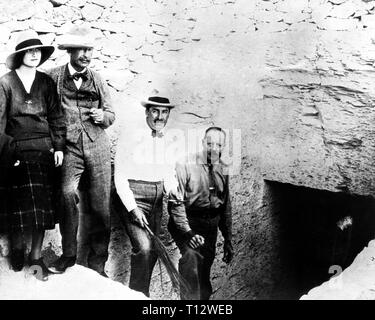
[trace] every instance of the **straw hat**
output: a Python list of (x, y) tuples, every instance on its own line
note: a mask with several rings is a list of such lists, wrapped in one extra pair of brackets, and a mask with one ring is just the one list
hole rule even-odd
[(171, 104), (168, 98), (157, 96), (151, 96), (153, 97), (149, 97), (146, 101), (141, 101), (141, 105), (145, 107), (153, 106), (166, 107), (173, 108), (176, 106), (172, 104)]
[(53, 46), (43, 45), (37, 33), (33, 30), (28, 30), (19, 33), (16, 43), (15, 51), (7, 57), (6, 61), (6, 65), (9, 69), (13, 70), (19, 67), (22, 63), (21, 58), (26, 51), (30, 49), (34, 49), (39, 48), (41, 51), (41, 60), (38, 66), (42, 64), (51, 56), (55, 49)]
[(85, 26), (79, 26), (75, 25), (62, 37), (62, 41), (63, 42), (58, 45), (58, 49), (65, 50), (71, 48), (93, 48), (94, 46), (94, 37), (92, 31), (89, 27)]

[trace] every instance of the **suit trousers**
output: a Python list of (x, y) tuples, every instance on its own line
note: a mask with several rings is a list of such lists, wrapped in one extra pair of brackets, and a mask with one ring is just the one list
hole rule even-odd
[(215, 258), (218, 229), (218, 225), (220, 217), (219, 215), (211, 217), (203, 217), (195, 216), (193, 217), (188, 215), (189, 224), (194, 233), (203, 236), (205, 240), (204, 245), (196, 249), (192, 249), (188, 244), (188, 242), (184, 236), (177, 230), (171, 219), (169, 221), (168, 228), (180, 251), (181, 257), (179, 261), (179, 271), (181, 275), (187, 282), (190, 286), (190, 292), (180, 292), (182, 300), (208, 300), (212, 293), (212, 286), (210, 280), (210, 271)]
[[(123, 217), (125, 226), (132, 245), (131, 266), (131, 271), (129, 285), (131, 289), (142, 292), (149, 297), (149, 288), (153, 269), (158, 258), (150, 238), (146, 231), (133, 222), (129, 212), (126, 211)], [(149, 226), (155, 235), (160, 234), (161, 223), (161, 219), (163, 211), (163, 182), (153, 182), (129, 180), (130, 188), (134, 195), (137, 206), (144, 214), (149, 222)]]
[(60, 229), (62, 237), (62, 241), (63, 255), (69, 257), (77, 255), (77, 237), (79, 220), (78, 193), (78, 187), (83, 174), (87, 180), (87, 189), (88, 210), (90, 224), (87, 229), (88, 235), (89, 250), (87, 259), (88, 267), (100, 273), (104, 273), (104, 266), (108, 256), (108, 248), (110, 237), (110, 205), (111, 171), (110, 144), (108, 136), (103, 132), (95, 141), (91, 141), (87, 135), (83, 132), (76, 143), (67, 142), (66, 147), (66, 152), (62, 169), (61, 198), (63, 211), (60, 215)]

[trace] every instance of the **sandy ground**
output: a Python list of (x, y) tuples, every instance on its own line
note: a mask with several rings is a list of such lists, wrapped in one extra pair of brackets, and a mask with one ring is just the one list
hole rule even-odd
[(11, 271), (5, 258), (0, 258), (0, 300), (84, 300), (138, 300), (147, 299), (143, 294), (132, 290), (125, 286), (119, 283), (103, 277), (99, 275), (94, 271), (79, 265), (69, 268), (64, 274), (58, 275), (51, 275), (48, 281), (44, 282), (38, 280), (30, 274), (30, 270), (26, 267), (20, 272)]

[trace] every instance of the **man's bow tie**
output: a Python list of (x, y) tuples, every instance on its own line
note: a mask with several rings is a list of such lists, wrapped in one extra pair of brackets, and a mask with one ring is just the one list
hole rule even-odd
[(164, 134), (162, 132), (154, 130), (153, 129), (151, 133), (152, 137), (156, 138), (154, 137), (156, 137), (160, 138), (164, 136)]
[(87, 71), (80, 73), (77, 72), (70, 76), (70, 78), (76, 81), (80, 80), (78, 79), (81, 78), (82, 78), (83, 81), (87, 80), (88, 76), (87, 78)]

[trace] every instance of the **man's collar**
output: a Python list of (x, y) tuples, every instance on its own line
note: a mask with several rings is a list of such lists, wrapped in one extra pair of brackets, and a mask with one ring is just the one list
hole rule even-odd
[(154, 136), (161, 137), (165, 136), (166, 132), (166, 126), (158, 132), (156, 134), (156, 131), (152, 129), (151, 128), (147, 122), (146, 120), (146, 125), (147, 127), (150, 131), (151, 136), (156, 137)]
[(151, 132), (151, 136), (154, 137), (156, 137), (161, 138), (165, 136), (165, 126), (162, 130), (158, 131), (154, 130), (150, 128)]
[(205, 157), (203, 152), (198, 152), (196, 155), (196, 163), (199, 164), (203, 164), (207, 165), (207, 161), (206, 157)]
[(84, 73), (87, 69), (88, 68), (84, 68), (81, 72), (80, 70), (79, 72), (75, 70), (73, 66), (72, 66), (70, 62), (68, 64), (68, 68), (70, 75), (73, 75), (75, 73)]
[[(206, 154), (202, 151), (196, 154), (196, 163), (198, 164), (209, 165)], [(212, 164), (213, 166), (217, 165), (221, 165), (225, 163), (223, 161), (220, 157), (219, 161)]]

